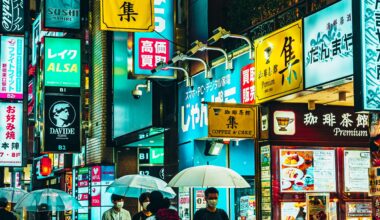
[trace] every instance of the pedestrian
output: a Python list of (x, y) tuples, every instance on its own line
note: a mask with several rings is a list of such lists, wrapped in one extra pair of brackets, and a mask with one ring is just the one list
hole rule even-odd
[(150, 202), (149, 196), (150, 198), (150, 193), (148, 192), (144, 192), (146, 193), (142, 193), (139, 198), (139, 202), (142, 208), (142, 211), (139, 212), (133, 216), (132, 220), (145, 220), (153, 214), (147, 209), (147, 208)]
[(153, 191), (150, 195), (150, 203), (148, 206), (148, 210), (152, 213), (151, 217), (147, 218), (147, 220), (179, 220), (179, 216), (177, 211), (173, 209), (170, 209), (170, 201), (168, 198), (164, 198), (161, 192), (157, 191)]
[(5, 198), (0, 198), (0, 219), (9, 220), (17, 220), (16, 216), (11, 212), (7, 210), (6, 209), (6, 208), (8, 204), (8, 200)]
[(220, 209), (216, 208), (218, 201), (218, 199), (219, 193), (217, 189), (213, 187), (210, 187), (205, 190), (204, 194), (207, 205), (207, 207), (205, 208), (200, 209), (196, 212), (194, 216), (194, 220), (229, 220), (229, 218), (226, 212), (222, 209)]
[(128, 211), (123, 208), (124, 204), (124, 202), (123, 197), (115, 194), (112, 194), (111, 198), (112, 202), (114, 205), (113, 207), (105, 212), (104, 213), (102, 217), (102, 220), (131, 220), (131, 217), (129, 211)]
[(45, 203), (43, 203), (38, 206), (38, 211), (36, 217), (36, 219), (41, 220), (49, 220), (51, 219), (51, 215), (50, 211), (47, 210), (49, 210), (49, 206)]

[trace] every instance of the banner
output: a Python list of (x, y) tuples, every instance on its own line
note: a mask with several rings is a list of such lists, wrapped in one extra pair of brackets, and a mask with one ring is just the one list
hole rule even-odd
[(45, 55), (44, 60), (45, 86), (50, 87), (80, 87), (81, 69), (81, 43), (80, 39), (59, 38), (45, 37)]
[(0, 121), (3, 123), (0, 123), (0, 166), (12, 167), (17, 166), (22, 166), (22, 155), (23, 151), (22, 146), (22, 140), (23, 133), (22, 135), (23, 127), (22, 129), (23, 114), (23, 110), (22, 103), (8, 103), (0, 102)]
[(1, 74), (1, 82), (0, 99), (23, 99), (23, 87), (24, 65), (24, 37), (6, 36), (1, 36), (1, 58), (0, 62)]
[(255, 84), (255, 66), (253, 63), (245, 66), (241, 69), (241, 103), (244, 104), (255, 104), (255, 91), (256, 93)]
[(44, 14), (44, 28), (70, 29), (80, 29), (80, 4), (81, 4), (80, 0), (45, 0)]
[(0, 33), (7, 33), (22, 34), (24, 33), (24, 29), (25, 15), (24, 9), (25, 3), (24, 5), (25, 0), (1, 0), (0, 7)]
[(116, 0), (112, 1), (106, 0), (100, 0), (101, 17), (101, 30), (115, 31), (136, 32), (150, 32), (154, 30), (154, 0), (142, 0), (138, 1), (132, 0)]
[(268, 101), (290, 94), (303, 90), (303, 67), (302, 44), (302, 19), (259, 39), (254, 41), (256, 64), (256, 74), (255, 78), (256, 82), (256, 103), (262, 103)]
[(71, 152), (80, 152), (81, 148), (80, 147), (81, 138), (80, 121), (80, 96), (65, 96), (49, 95), (45, 95), (44, 126), (44, 152), (58, 152), (62, 153)]
[(349, 76), (353, 75), (353, 50), (352, 17), (352, 9), (351, 0), (343, 0), (320, 11), (314, 14), (309, 16), (304, 19), (304, 43), (305, 83), (305, 87), (309, 88)]

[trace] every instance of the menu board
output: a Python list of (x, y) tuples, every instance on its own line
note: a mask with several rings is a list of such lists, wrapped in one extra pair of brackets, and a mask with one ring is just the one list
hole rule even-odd
[(307, 213), (306, 214), (307, 210), (306, 205), (305, 203), (293, 202), (282, 202), (281, 205), (281, 220), (296, 220), (297, 217), (304, 217), (304, 219), (306, 219)]
[(369, 219), (368, 220), (372, 219), (372, 203), (370, 202), (347, 202), (346, 205), (346, 219), (353, 219), (358, 220), (356, 219), (365, 220)]
[(262, 192), (261, 199), (261, 211), (262, 219), (265, 220), (270, 220), (271, 218), (271, 207), (272, 203), (271, 198), (271, 167), (270, 146), (268, 145), (264, 145), (266, 146), (261, 146), (260, 150), (261, 174), (261, 194)]
[(370, 151), (366, 151), (344, 150), (344, 165), (345, 187), (345, 192), (369, 192), (369, 181), (368, 170), (370, 167)]
[(282, 149), (280, 151), (280, 164), (281, 188), (281, 192), (287, 192), (291, 193), (302, 192), (336, 192), (336, 180), (335, 157), (335, 150), (304, 150)]

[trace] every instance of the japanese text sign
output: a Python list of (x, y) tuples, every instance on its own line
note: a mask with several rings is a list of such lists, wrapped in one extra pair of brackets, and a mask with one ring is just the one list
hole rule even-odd
[(305, 87), (308, 88), (349, 76), (353, 74), (353, 45), (352, 22), (352, 12), (351, 0), (343, 0), (325, 9), (307, 17), (304, 20), (304, 43), (305, 83)]
[(254, 97), (255, 99), (255, 87), (254, 83), (255, 75), (255, 66), (254, 64), (250, 64), (245, 66), (241, 69), (241, 102), (244, 104), (254, 104), (255, 102)]
[(294, 142), (302, 142), (305, 140), (312, 142), (324, 142), (340, 144), (346, 143), (350, 146), (364, 144), (369, 142), (369, 115), (365, 113), (355, 113), (353, 108), (338, 106), (340, 107), (317, 105), (315, 110), (309, 111), (306, 104), (285, 104), (275, 103), (270, 106), (270, 135), (270, 139), (277, 140), (288, 140)]
[[(134, 44), (134, 69), (135, 74), (143, 74), (147, 75), (151, 74), (151, 70), (157, 67), (157, 63), (162, 62), (167, 63), (172, 56), (174, 48), (170, 41), (174, 41), (174, 13), (173, 0), (161, 1), (163, 0), (154, 0), (155, 20), (155, 25), (154, 32), (150, 33), (135, 33)], [(173, 70), (166, 70), (164, 71), (160, 71), (154, 75), (173, 75)]]
[(25, 3), (24, 5), (25, 0), (1, 0), (0, 3), (0, 33), (17, 33), (19, 34), (24, 33), (24, 29), (25, 15), (24, 9)]
[(45, 37), (45, 55), (44, 60), (45, 86), (60, 87), (80, 87), (81, 65), (81, 42), (79, 39), (57, 38)]
[(252, 106), (234, 104), (212, 103), (208, 103), (208, 135), (209, 137), (242, 138), (255, 138), (256, 134), (256, 109)]
[[(380, 99), (380, 50), (378, 49), (380, 45), (380, 40), (379, 36), (380, 30), (380, 5), (378, 1), (366, 0), (361, 1), (353, 1), (354, 7), (352, 8), (360, 7), (360, 9), (354, 11), (354, 24), (360, 24), (360, 28), (354, 36), (355, 40), (358, 44), (354, 51), (355, 60), (357, 57), (359, 62), (354, 62), (354, 69), (355, 73), (354, 77), (355, 89), (355, 107), (359, 110), (368, 110), (379, 111), (380, 107), (379, 103)], [(359, 36), (359, 38), (355, 37)]]
[(0, 105), (0, 119), (2, 122), (0, 125), (0, 166), (7, 166), (11, 167), (16, 166), (22, 166), (22, 130), (23, 112), (22, 103), (6, 103), (2, 102)]
[(373, 168), (369, 168), (368, 175), (369, 173), (369, 196), (380, 196), (380, 167), (371, 167)]
[(106, 0), (100, 0), (101, 16), (101, 30), (117, 31), (136, 32), (150, 32), (154, 30), (154, 2), (158, 2), (153, 0), (142, 0), (138, 1), (132, 0), (116, 0), (112, 1)]
[(256, 74), (255, 78), (256, 82), (256, 102), (260, 103), (303, 90), (303, 68), (302, 45), (302, 19), (270, 34), (258, 39), (254, 41), (255, 48)]
[(1, 77), (0, 98), (17, 99), (23, 99), (23, 91), (24, 59), (24, 37), (6, 36), (1, 36), (1, 59), (0, 61)]
[(45, 0), (44, 15), (44, 28), (53, 28), (76, 29), (80, 29), (80, 0), (63, 0), (59, 1), (55, 0)]

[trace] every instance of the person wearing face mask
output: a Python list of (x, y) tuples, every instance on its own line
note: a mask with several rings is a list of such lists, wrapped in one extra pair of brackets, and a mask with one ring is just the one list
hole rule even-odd
[(123, 209), (124, 203), (123, 197), (115, 194), (112, 194), (111, 198), (112, 202), (114, 205), (113, 207), (105, 212), (104, 213), (102, 217), (102, 220), (131, 220), (131, 218), (130, 214), (127, 210)]
[(142, 209), (143, 210), (139, 212), (133, 216), (132, 220), (146, 220), (149, 216), (153, 215), (152, 214), (147, 208), (150, 203), (150, 198), (149, 200), (150, 193), (148, 192), (144, 193), (142, 193), (139, 198), (139, 201), (141, 205)]
[(200, 209), (196, 212), (194, 216), (194, 220), (229, 220), (229, 218), (226, 212), (222, 209), (220, 209), (216, 208), (218, 200), (218, 197), (219, 193), (217, 189), (213, 187), (211, 187), (206, 189), (204, 193), (205, 195), (205, 199), (207, 203), (207, 207), (205, 208)]

